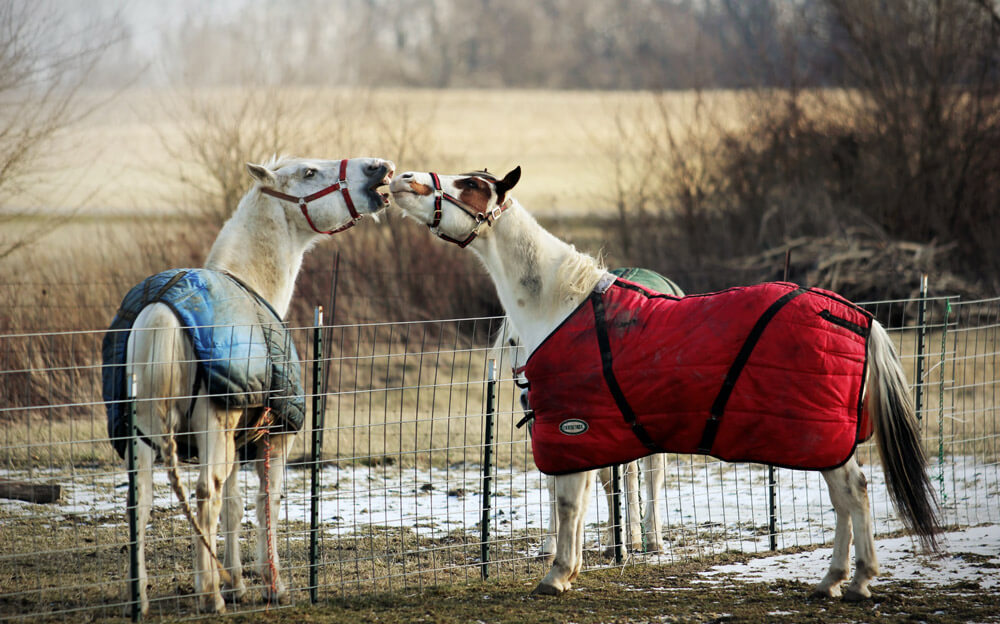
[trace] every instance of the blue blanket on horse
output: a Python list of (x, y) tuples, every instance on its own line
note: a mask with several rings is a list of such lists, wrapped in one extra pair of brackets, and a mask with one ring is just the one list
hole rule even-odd
[(232, 409), (271, 407), (278, 431), (298, 431), (304, 422), (305, 404), (299, 360), (293, 341), (278, 315), (265, 300), (232, 276), (208, 269), (174, 269), (149, 277), (127, 293), (102, 343), (102, 391), (107, 411), (109, 435), (117, 452), (124, 457), (127, 435), (127, 393), (125, 363), (128, 337), (137, 316), (145, 306), (158, 302), (169, 306), (186, 329), (198, 361), (198, 377), (191, 395), (196, 393), (202, 380), (206, 384), (208, 396), (219, 404)]

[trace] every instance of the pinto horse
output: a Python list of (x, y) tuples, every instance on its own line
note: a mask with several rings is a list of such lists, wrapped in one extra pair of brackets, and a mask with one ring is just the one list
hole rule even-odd
[[(665, 467), (663, 454), (654, 453), (622, 465), (626, 511), (624, 526), (625, 547), (632, 552), (658, 553), (663, 550), (661, 509)], [(649, 270), (633, 268), (620, 268), (610, 272), (676, 296), (683, 296), (683, 291), (672, 280)], [(505, 319), (498, 334), (494, 349), (509, 350), (508, 360), (513, 370), (522, 370), (525, 359), (525, 350), (509, 321)], [(556, 505), (556, 476), (548, 475), (546, 481), (550, 504), (548, 529), (539, 553), (543, 557), (555, 555), (559, 523)], [(611, 467), (603, 467), (598, 470), (597, 476), (604, 490), (609, 511), (615, 507), (614, 479)], [(533, 416), (528, 399), (528, 385), (522, 374), (514, 382), (521, 388), (520, 401), (526, 415), (522, 423), (527, 422), (530, 434)], [(606, 556), (614, 556), (616, 542), (613, 526), (609, 526), (604, 542), (607, 546), (604, 552)], [(645, 511), (640, 515), (639, 477), (641, 473), (645, 485), (646, 499)]]
[[(601, 295), (615, 285), (641, 299), (675, 299), (609, 275), (599, 262), (547, 232), (510, 193), (522, 175), (519, 167), (500, 178), (481, 171), (449, 176), (426, 172), (407, 172), (395, 177), (389, 187), (395, 203), (412, 219), (426, 225), (437, 237), (473, 251), (489, 272), (507, 316), (530, 355), (526, 376), (533, 385), (531, 361), (552, 335), (591, 299), (597, 308)], [(870, 418), (892, 499), (903, 522), (930, 549), (936, 549), (940, 528), (939, 512), (926, 471), (926, 463), (912, 401), (898, 355), (885, 329), (876, 321), (865, 316), (866, 326), (853, 328), (868, 338), (860, 343), (849, 323), (836, 330), (863, 346), (861, 373), (857, 374), (857, 402), (845, 410), (860, 423)], [(814, 595), (856, 601), (870, 597), (869, 582), (878, 572), (866, 479), (854, 455), (856, 440), (851, 441), (845, 460), (821, 468), (836, 514), (833, 556), (828, 572), (814, 589)], [(556, 483), (559, 524), (556, 555), (549, 571), (533, 592), (554, 595), (568, 590), (582, 567), (584, 509), (593, 483), (593, 464), (559, 474)], [(668, 444), (671, 440), (643, 440), (641, 445), (636, 440), (647, 433), (632, 420), (633, 435), (620, 435), (618, 445), (639, 450), (618, 456), (619, 460), (636, 459)], [(551, 408), (580, 414), (579, 418), (562, 420), (566, 440), (584, 430), (591, 403), (574, 403), (571, 397)], [(806, 445), (804, 436), (793, 426), (782, 432), (786, 447)], [(657, 361), (674, 358), (673, 345), (645, 346)], [(538, 454), (540, 413), (532, 394), (537, 420), (532, 440), (536, 464), (552, 458)], [(688, 401), (688, 392), (682, 384), (662, 404), (664, 412), (675, 402)], [(848, 577), (852, 528), (855, 547), (855, 573), (844, 591), (841, 586)], [(566, 356), (556, 365), (570, 375), (584, 364)], [(615, 395), (611, 375), (593, 384)], [(725, 436), (751, 436), (753, 432), (730, 427)], [(759, 404), (772, 407), (782, 400), (764, 396)], [(725, 385), (729, 380), (723, 370), (715, 383)], [(741, 391), (737, 385), (730, 398), (739, 402)], [(710, 445), (691, 452), (712, 454)], [(771, 289), (790, 290), (794, 285), (780, 284)], [(782, 464), (764, 457), (750, 461)], [(609, 340), (606, 335), (587, 344)], [(630, 396), (615, 396), (627, 403)], [(852, 305), (837, 301), (842, 309)], [(817, 346), (804, 344), (805, 351)], [(838, 299), (831, 294), (824, 301)]]
[[(135, 375), (136, 426), (140, 433), (136, 444), (139, 581), (141, 612), (148, 613), (145, 537), (152, 504), (152, 467), (157, 455), (166, 461), (171, 484), (194, 530), (194, 583), (202, 611), (219, 612), (226, 610), (219, 580), (228, 586), (227, 597), (237, 601), (246, 595), (238, 542), (243, 506), (239, 491), (236, 433), (256, 427), (272, 400), (259, 391), (220, 396), (214, 375), (241, 377), (254, 358), (267, 359), (265, 378), (273, 372), (299, 380), (299, 361), (271, 362), (275, 346), (268, 344), (263, 354), (248, 349), (243, 336), (283, 331), (281, 321), (288, 309), (305, 251), (318, 242), (353, 225), (365, 215), (377, 213), (388, 204), (388, 194), (377, 189), (390, 181), (395, 165), (389, 160), (361, 158), (337, 161), (281, 158), (262, 164), (246, 165), (254, 183), (213, 243), (203, 269), (172, 271), (151, 277), (130, 292), (118, 314), (104, 341), (104, 392), (112, 437), (120, 454), (125, 452), (119, 416), (126, 399), (125, 378)], [(279, 575), (276, 531), (271, 519), (276, 519), (286, 456), (295, 435), (295, 425), (253, 437), (246, 443), (256, 447), (260, 492), (257, 497), (257, 561), (263, 581), (263, 596), (268, 603), (285, 601), (288, 593)], [(178, 474), (178, 438), (191, 442), (199, 463), (195, 518)], [(190, 282), (182, 298), (198, 300), (199, 317), (193, 323), (180, 304), (166, 297), (173, 289)], [(250, 327), (226, 325), (239, 310), (246, 307), (257, 320)], [(208, 362), (200, 350), (204, 342), (209, 350), (221, 344), (234, 353)], [(220, 513), (225, 541), (224, 562), (219, 562), (215, 550)], [(212, 300), (218, 288), (228, 294), (221, 300)], [(295, 351), (286, 345), (285, 356)]]

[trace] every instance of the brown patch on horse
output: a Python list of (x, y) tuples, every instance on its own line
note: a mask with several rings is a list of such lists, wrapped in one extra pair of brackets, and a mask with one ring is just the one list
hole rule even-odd
[(431, 186), (419, 183), (415, 181), (410, 181), (409, 184), (411, 189), (415, 194), (423, 196), (428, 196), (432, 194), (434, 189)]
[(475, 176), (455, 180), (455, 185), (459, 192), (458, 199), (476, 211), (482, 213), (486, 212), (489, 208), (489, 204), (494, 194), (492, 185), (481, 177)]

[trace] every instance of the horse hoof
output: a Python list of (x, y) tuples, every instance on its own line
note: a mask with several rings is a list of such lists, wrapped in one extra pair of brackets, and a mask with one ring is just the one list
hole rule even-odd
[(216, 599), (209, 598), (203, 601), (200, 607), (200, 612), (210, 614), (226, 614), (226, 607), (225, 602), (221, 596)]
[(262, 592), (263, 600), (265, 604), (278, 605), (285, 605), (290, 604), (290, 597), (289, 592), (282, 588), (277, 591), (277, 593), (272, 592), (269, 588), (265, 588)]
[(538, 595), (557, 596), (563, 592), (554, 586), (543, 583), (541, 583), (530, 593), (533, 595)]
[(850, 603), (857, 603), (867, 601), (871, 599), (871, 594), (867, 590), (863, 593), (853, 589), (849, 589), (843, 594), (842, 601)]
[(816, 587), (811, 591), (809, 598), (812, 599), (819, 599), (823, 600), (839, 598), (841, 593), (839, 588), (828, 588)]
[(223, 590), (223, 596), (226, 602), (232, 604), (237, 604), (243, 601), (247, 594), (246, 586), (241, 584), (239, 587)]

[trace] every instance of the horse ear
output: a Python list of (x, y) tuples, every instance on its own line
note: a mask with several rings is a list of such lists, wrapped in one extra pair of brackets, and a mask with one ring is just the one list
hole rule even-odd
[(521, 169), (519, 165), (517, 167), (505, 175), (503, 179), (497, 182), (495, 187), (497, 192), (498, 198), (497, 202), (502, 203), (506, 198), (507, 192), (515, 186), (519, 180), (521, 175)]
[(274, 186), (277, 181), (277, 179), (273, 172), (263, 166), (252, 163), (246, 163), (247, 170), (253, 178), (263, 185), (268, 186)]

